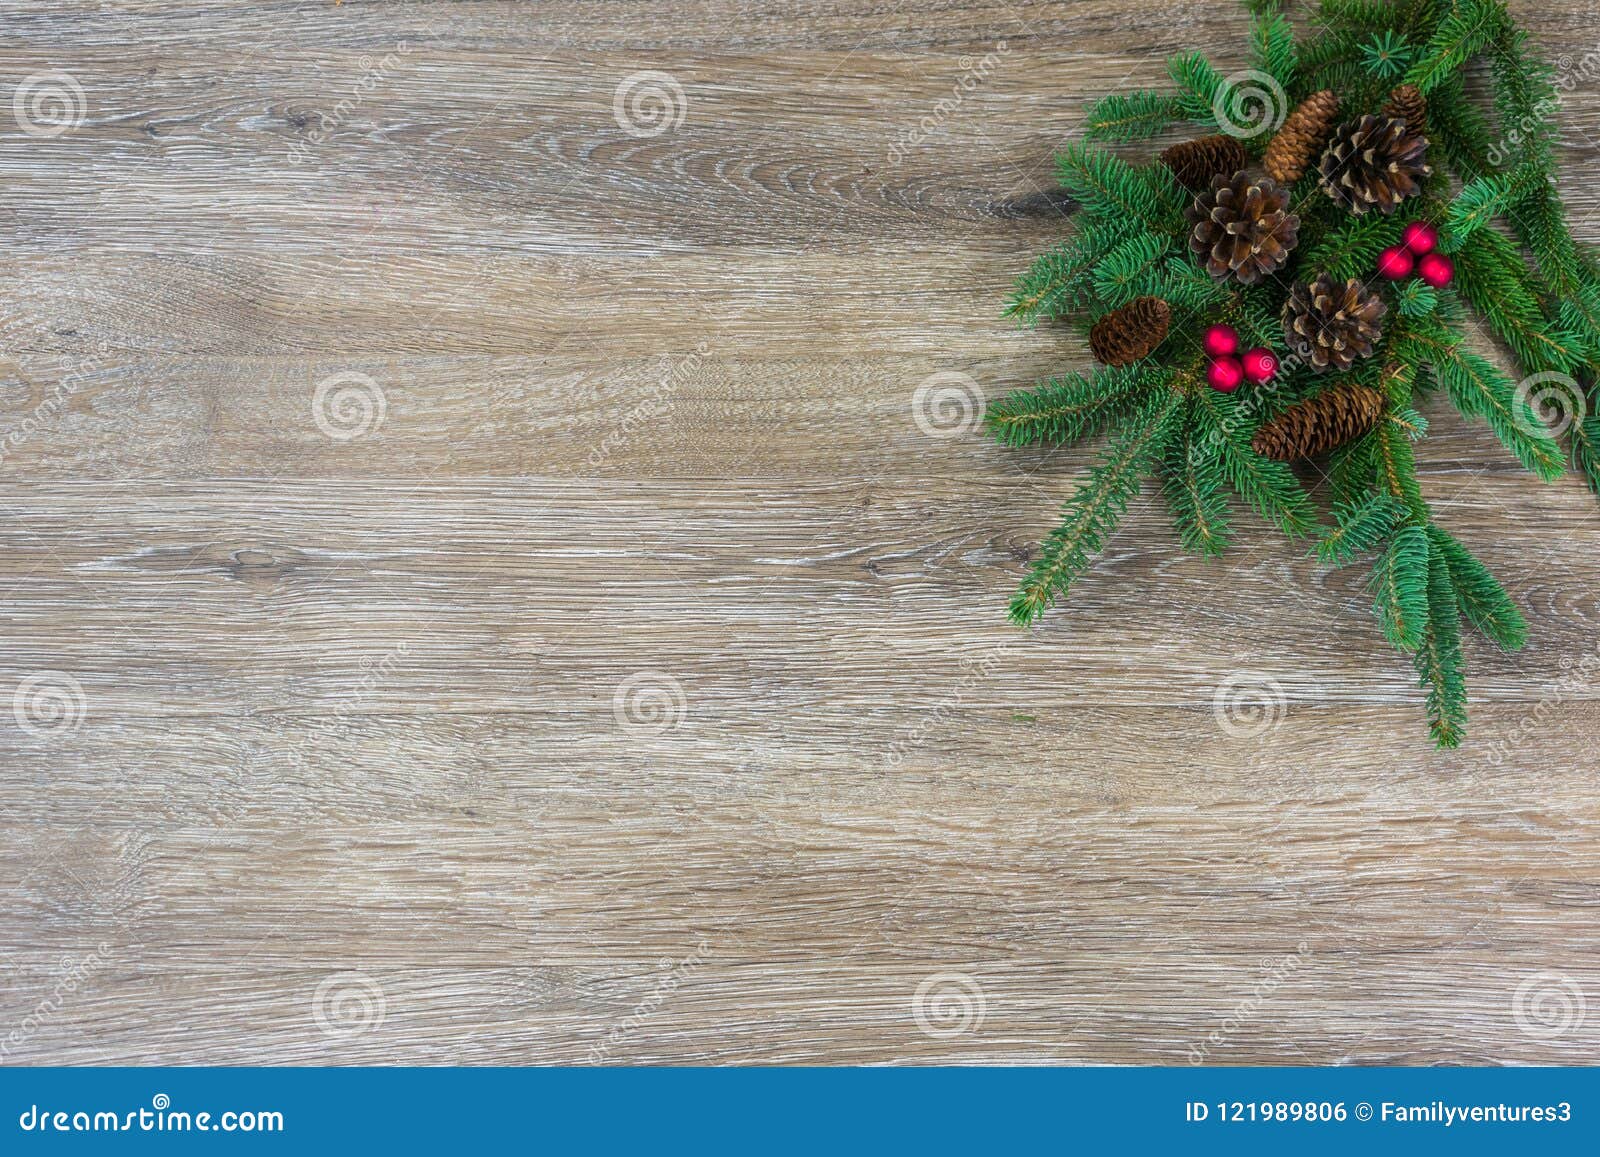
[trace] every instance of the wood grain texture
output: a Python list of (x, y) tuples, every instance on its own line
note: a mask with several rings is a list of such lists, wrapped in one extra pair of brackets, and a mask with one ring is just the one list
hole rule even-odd
[[(1448, 524), (1496, 569), (1530, 615), (1530, 648), (1512, 657), (1470, 640), (1471, 739), (1455, 754), (1427, 746), (1414, 676), (1380, 639), (1358, 574), (1326, 573), (1256, 524), (1219, 563), (1183, 557), (1149, 492), (1069, 606), (1026, 635), (1003, 625), (1005, 600), (1087, 456), (928, 436), (915, 421), (913, 394), (934, 373), (963, 373), (991, 398), (1087, 356), (1065, 329), (1016, 330), (997, 317), (1012, 277), (1064, 227), (1048, 164), (1088, 96), (1160, 78), (1165, 53), (1203, 43), (1223, 66), (1245, 66), (1245, 19), (1226, 5), (1026, 0), (694, 0), (666, 16), (623, 3), (390, 0), (214, 4), (5, 1), (5, 92), (54, 72), (81, 85), (81, 124), (50, 137), (1, 116), (0, 471), (0, 818), (0, 1061), (27, 1063), (1274, 1063), (1589, 1062), (1600, 1039), (1600, 812), (1594, 779), (1600, 636), (1600, 516), (1576, 482), (1538, 485), (1475, 427), (1433, 406), (1422, 483)], [(1564, 188), (1582, 237), (1600, 241), (1600, 94), (1581, 84), (1564, 98)], [(625, 132), (613, 98), (640, 72), (669, 74), (682, 120), (654, 136)], [(1570, 2), (1518, 11), (1553, 57), (1592, 50), (1594, 8)]]

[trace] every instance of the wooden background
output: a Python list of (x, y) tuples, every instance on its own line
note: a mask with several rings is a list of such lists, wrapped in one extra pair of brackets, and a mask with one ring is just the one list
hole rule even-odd
[[(1204, 44), (1227, 69), (1245, 67), (1245, 18), (1229, 5), (1145, 0), (687, 0), (683, 3), (325, 0), (240, 4), (5, 0), (0, 6), (0, 337), (0, 1059), (8, 1063), (1587, 1062), (1600, 1036), (1600, 796), (1595, 777), (1600, 511), (1576, 480), (1542, 487), (1474, 428), (1434, 406), (1423, 483), (1447, 523), (1496, 569), (1530, 615), (1531, 646), (1513, 658), (1471, 642), (1472, 730), (1461, 752), (1431, 750), (1410, 668), (1382, 643), (1357, 574), (1326, 574), (1248, 518), (1239, 550), (1212, 565), (1181, 555), (1158, 503), (1141, 507), (1069, 607), (1027, 635), (1003, 623), (1007, 598), (1088, 453), (1018, 453), (927, 424), (950, 417), (913, 401), (932, 374), (965, 374), (990, 398), (1087, 357), (1065, 330), (1018, 331), (998, 317), (1012, 277), (1065, 227), (1048, 166), (1092, 94), (1159, 79), (1167, 52)], [(1585, 238), (1600, 242), (1600, 90), (1583, 81), (1563, 109), (1567, 195)], [(1590, 4), (1514, 5), (1549, 54), (1577, 60), (1599, 36)], [(615, 101), (668, 73), (665, 106)]]

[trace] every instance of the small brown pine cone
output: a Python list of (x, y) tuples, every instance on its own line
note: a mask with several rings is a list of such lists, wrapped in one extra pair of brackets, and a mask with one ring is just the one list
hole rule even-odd
[(1416, 133), (1426, 132), (1426, 100), (1420, 89), (1416, 85), (1402, 84), (1391, 91), (1389, 98), (1382, 111), (1384, 116), (1404, 120), (1409, 131)]
[(1384, 408), (1384, 398), (1380, 391), (1347, 379), (1301, 401), (1258, 429), (1252, 440), (1252, 448), (1263, 457), (1284, 461), (1312, 458), (1335, 448), (1371, 430), (1378, 423)]
[(1167, 337), (1171, 316), (1170, 306), (1162, 299), (1151, 295), (1134, 299), (1103, 317), (1090, 329), (1089, 342), (1092, 353), (1098, 361), (1109, 366), (1128, 365), (1149, 355)]
[(1238, 139), (1224, 134), (1217, 134), (1178, 143), (1160, 153), (1160, 160), (1174, 175), (1180, 184), (1192, 191), (1198, 192), (1209, 188), (1213, 176), (1231, 174), (1246, 167), (1249, 161), (1246, 149)]
[(1287, 186), (1300, 179), (1324, 146), (1334, 126), (1339, 109), (1339, 99), (1332, 90), (1322, 90), (1301, 101), (1285, 120), (1264, 153), (1263, 166), (1266, 172), (1281, 185)]

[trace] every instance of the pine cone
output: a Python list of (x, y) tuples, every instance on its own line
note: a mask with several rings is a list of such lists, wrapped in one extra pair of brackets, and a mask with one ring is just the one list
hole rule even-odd
[(1191, 191), (1205, 191), (1216, 175), (1228, 175), (1246, 167), (1249, 159), (1244, 145), (1236, 138), (1223, 134), (1216, 134), (1173, 145), (1160, 154), (1160, 161), (1171, 170), (1178, 182)]
[(1263, 166), (1268, 175), (1286, 187), (1299, 179), (1328, 140), (1339, 109), (1339, 99), (1332, 90), (1322, 90), (1301, 101), (1288, 116), (1264, 153)]
[(1414, 133), (1426, 132), (1426, 101), (1420, 89), (1414, 84), (1403, 84), (1394, 88), (1382, 110), (1383, 116), (1400, 119), (1406, 122), (1408, 130)]
[(1252, 448), (1261, 456), (1282, 461), (1311, 458), (1337, 447), (1371, 430), (1381, 417), (1386, 400), (1378, 390), (1347, 379), (1301, 401), (1258, 429), (1252, 440)]
[(1098, 361), (1109, 366), (1123, 366), (1139, 360), (1151, 353), (1167, 337), (1171, 316), (1170, 305), (1159, 297), (1143, 296), (1129, 302), (1099, 319), (1090, 330), (1089, 342), (1092, 353)]
[(1376, 292), (1369, 292), (1359, 279), (1352, 278), (1340, 285), (1326, 274), (1320, 274), (1310, 285), (1299, 281), (1291, 288), (1282, 312), (1285, 338), (1292, 352), (1316, 370), (1346, 370), (1356, 359), (1370, 356), (1381, 332), (1377, 324), (1386, 312), (1385, 304)]
[(1424, 160), (1428, 140), (1421, 133), (1408, 130), (1406, 121), (1393, 117), (1379, 117), (1368, 114), (1340, 127), (1323, 153), (1319, 164), (1322, 188), (1333, 199), (1358, 216), (1375, 207), (1385, 215), (1391, 214), (1398, 203), (1419, 191), (1418, 179), (1432, 172)]
[(1186, 214), (1192, 226), (1189, 249), (1202, 258), (1211, 277), (1221, 279), (1231, 275), (1244, 285), (1251, 285), (1283, 265), (1298, 241), (1299, 217), (1288, 212), (1288, 196), (1271, 178), (1252, 179), (1245, 171), (1238, 171), (1229, 176), (1214, 176), (1210, 190), (1195, 197)]

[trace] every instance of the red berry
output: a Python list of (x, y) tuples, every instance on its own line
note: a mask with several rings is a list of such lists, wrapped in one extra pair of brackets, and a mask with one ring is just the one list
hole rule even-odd
[(1229, 356), (1223, 356), (1212, 361), (1208, 367), (1207, 380), (1211, 387), (1219, 392), (1230, 393), (1239, 388), (1245, 374), (1239, 359)]
[(1430, 253), (1421, 258), (1418, 264), (1418, 276), (1428, 285), (1437, 289), (1446, 287), (1453, 279), (1453, 263), (1450, 258), (1438, 253)]
[(1413, 254), (1406, 248), (1398, 246), (1382, 250), (1377, 259), (1377, 271), (1384, 278), (1395, 281), (1403, 279), (1412, 273), (1414, 265)]
[(1279, 362), (1276, 356), (1271, 350), (1257, 347), (1247, 351), (1241, 359), (1242, 373), (1245, 379), (1255, 384), (1263, 384), (1271, 380), (1276, 374)]
[(1402, 245), (1412, 253), (1419, 256), (1433, 251), (1438, 243), (1438, 234), (1436, 229), (1425, 221), (1414, 221), (1407, 225), (1402, 232)]
[(1203, 340), (1203, 347), (1207, 355), (1213, 358), (1225, 357), (1236, 353), (1239, 344), (1238, 333), (1230, 326), (1218, 324), (1210, 326), (1206, 331)]

